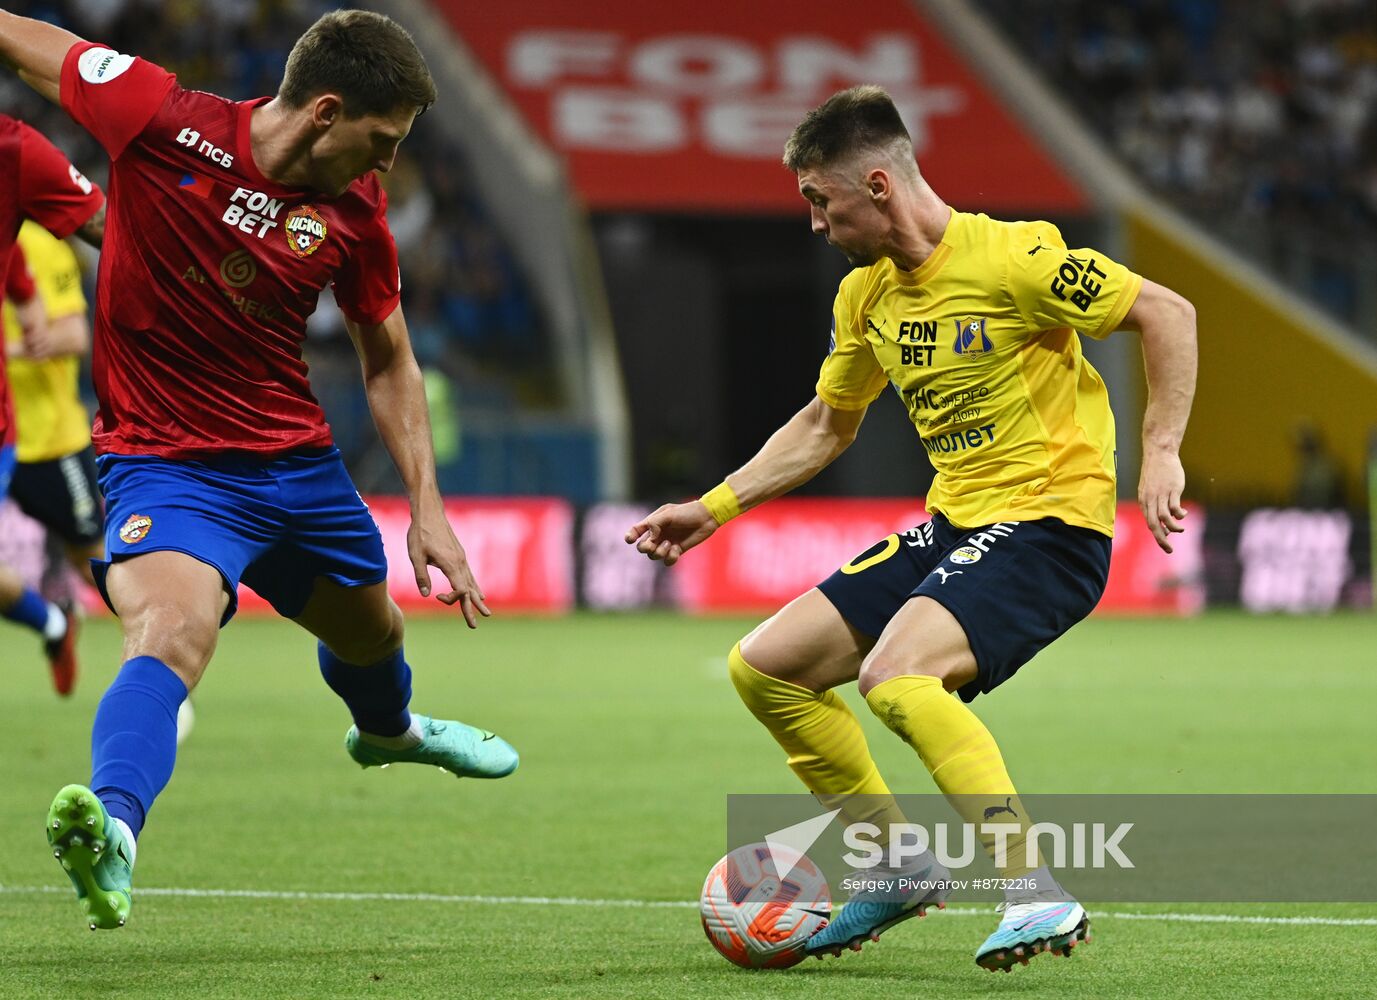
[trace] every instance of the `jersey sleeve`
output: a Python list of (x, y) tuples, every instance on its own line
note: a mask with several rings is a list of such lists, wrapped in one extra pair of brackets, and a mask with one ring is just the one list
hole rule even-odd
[(816, 388), (817, 396), (835, 410), (857, 410), (866, 408), (880, 393), (888, 382), (887, 376), (876, 358), (859, 325), (862, 321), (852, 308), (843, 289), (838, 294), (834, 304), (830, 350), (822, 365)]
[(1070, 328), (1099, 340), (1118, 328), (1140, 292), (1143, 278), (1095, 249), (1066, 249), (1055, 230), (1048, 227), (1055, 240), (1038, 240), (1042, 248), (1029, 254), (1036, 244), (1024, 247), (1014, 240), (1009, 251), (1008, 290), (1023, 320), (1031, 330)]
[(82, 175), (52, 143), (34, 129), (22, 123), (20, 128), (21, 144), (19, 189), (21, 214), (33, 219), (59, 238), (65, 238), (73, 233), (104, 205), (104, 196), (98, 187)]
[(335, 278), (333, 288), (337, 303), (344, 314), (353, 322), (368, 325), (380, 324), (395, 311), (400, 301), (400, 277), (396, 245), (386, 221), (386, 196), (380, 191), (380, 199), (376, 213)]
[(96, 43), (82, 42), (72, 46), (65, 57), (61, 73), (60, 96), (62, 106), (102, 144), (112, 160), (118, 159), (132, 140), (140, 134), (176, 87), (176, 78), (160, 67), (143, 59), (119, 53)]
[(16, 303), (28, 303), (36, 293), (37, 289), (22, 249), (16, 245), (12, 250), (4, 286), (4, 297)]

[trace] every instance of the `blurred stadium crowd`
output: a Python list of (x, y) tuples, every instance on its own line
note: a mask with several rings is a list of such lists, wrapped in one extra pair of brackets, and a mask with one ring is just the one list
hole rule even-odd
[[(434, 124), (441, 111), (419, 118), (391, 173), (382, 179), (390, 198), (389, 221), (398, 246), (403, 276), (403, 302), (418, 357), (425, 364), (450, 376), (467, 405), (507, 410), (530, 398), (529, 386), (550, 383), (531, 370), (542, 363), (544, 330), (527, 286), (467, 177), (464, 154)], [(21, 2), (6, 5), (10, 11), (55, 22), (82, 36), (151, 59), (178, 75), (181, 85), (241, 100), (275, 93), (290, 45), (324, 11), (348, 5), (316, 0), (70, 0)], [(0, 74), (0, 108), (37, 126), (67, 152), (83, 171), (103, 185), (106, 179), (105, 153), (64, 112), (37, 97), (11, 74)], [(344, 379), (316, 379), (316, 387), (344, 446), (355, 429), (371, 442), (372, 435), (356, 373)], [(355, 365), (339, 312), (326, 296), (312, 322), (312, 363), (328, 369)]]
[(982, 8), (1144, 181), (1192, 216), (1314, 298), (1335, 315), (1368, 331), (1377, 330), (1377, 13), (1371, 0), (1128, 0), (1107, 4), (1092, 0), (978, 0)]

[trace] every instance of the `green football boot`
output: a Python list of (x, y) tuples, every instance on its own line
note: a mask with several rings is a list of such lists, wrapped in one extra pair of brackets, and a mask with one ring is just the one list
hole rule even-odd
[(123, 833), (91, 790), (80, 784), (64, 786), (56, 795), (48, 813), (47, 840), (73, 884), (91, 930), (119, 928), (125, 925), (131, 909), (132, 852)]
[(346, 735), (345, 746), (350, 756), (364, 768), (375, 766), (385, 767), (395, 763), (414, 763), (434, 765), (459, 777), (472, 777), (490, 779), (501, 778), (513, 772), (519, 764), (519, 755), (513, 747), (495, 734), (459, 722), (434, 719), (412, 712), (412, 719), (422, 732), (422, 742), (414, 747), (398, 750), (378, 746), (362, 739), (356, 726), (350, 728)]

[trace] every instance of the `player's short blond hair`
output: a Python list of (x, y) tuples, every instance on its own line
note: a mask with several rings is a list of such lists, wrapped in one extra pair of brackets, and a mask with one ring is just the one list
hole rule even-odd
[(803, 169), (831, 168), (864, 152), (882, 153), (900, 162), (914, 163), (911, 138), (891, 97), (882, 87), (875, 85), (860, 85), (836, 93), (805, 115), (786, 143), (783, 156), (783, 164), (796, 174)]
[(374, 114), (385, 115), (411, 107), (422, 113), (434, 103), (438, 92), (425, 61), (407, 30), (385, 15), (363, 10), (339, 10), (322, 15), (297, 41), (289, 55), (278, 96), (288, 107), (299, 108), (323, 93), (339, 94), (346, 114), (352, 117)]

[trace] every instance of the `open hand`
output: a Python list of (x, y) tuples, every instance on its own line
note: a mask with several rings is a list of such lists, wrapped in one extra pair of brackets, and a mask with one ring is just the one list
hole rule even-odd
[(663, 561), (668, 566), (674, 565), (685, 552), (707, 539), (718, 527), (716, 520), (701, 501), (664, 505), (626, 531), (625, 540), (628, 544), (635, 544), (638, 551), (645, 554), (652, 560)]
[(1174, 551), (1169, 539), (1170, 534), (1184, 532), (1184, 526), (1181, 522), (1188, 512), (1180, 503), (1185, 483), (1184, 471), (1178, 455), (1173, 451), (1158, 450), (1145, 453), (1142, 463), (1138, 496), (1138, 502), (1148, 525), (1159, 547), (1168, 554)]

